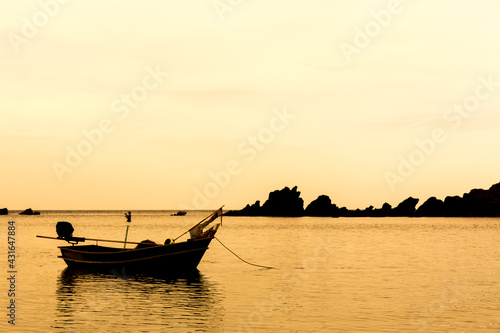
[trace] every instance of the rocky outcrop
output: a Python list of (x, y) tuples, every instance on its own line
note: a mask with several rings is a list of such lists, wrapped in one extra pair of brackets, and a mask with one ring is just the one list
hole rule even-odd
[(382, 217), (391, 216), (392, 208), (392, 207), (390, 204), (386, 203), (384, 203), (380, 209), (375, 209), (373, 212), (372, 218), (373, 217)]
[(458, 217), (500, 217), (500, 183), (491, 186), (488, 190), (480, 189), (472, 189), (469, 193), (465, 193), (462, 197), (457, 196), (444, 198), (443, 216)]
[(295, 186), (291, 190), (288, 186), (281, 190), (277, 190), (270, 193), (268, 198), (264, 204), (260, 207), (260, 201), (256, 201), (254, 205), (248, 205), (240, 211), (231, 211), (226, 213), (227, 216), (265, 216), (288, 217), (297, 217), (304, 216), (304, 202), (302, 198), (300, 198), (300, 193)]
[(40, 215), (40, 212), (34, 211), (30, 208), (27, 209), (19, 214), (20, 215)]
[(420, 217), (438, 217), (443, 216), (444, 202), (440, 200), (435, 197), (431, 197), (420, 206), (417, 210), (415, 214), (415, 216)]
[(9, 213), (7, 208), (2, 208), (4, 209), (0, 209), (0, 215), (8, 215), (8, 213)]
[(281, 190), (277, 190), (269, 194), (269, 198), (263, 205), (261, 209), (262, 213), (262, 216), (270, 216), (293, 217), (298, 217), (304, 215), (304, 202), (302, 198), (300, 198), (300, 193), (297, 189), (296, 185), (292, 190), (286, 187)]
[(229, 216), (260, 216), (261, 212), (261, 208), (260, 201), (257, 201), (252, 205), (247, 204), (242, 210), (236, 211), (229, 211), (225, 213), (224, 214), (224, 215)]
[(394, 208), (386, 202), (379, 210), (371, 206), (364, 209), (349, 210), (345, 207), (339, 208), (325, 194), (312, 201), (304, 211), (304, 202), (300, 197), (300, 193), (295, 186), (291, 189), (287, 187), (270, 193), (267, 201), (260, 207), (260, 200), (238, 211), (230, 211), (225, 215), (240, 216), (269, 216), (296, 217), (300, 216), (349, 217), (385, 217), (389, 216), (406, 217), (500, 217), (500, 182), (487, 190), (481, 189), (474, 189), (460, 197), (461, 196), (447, 196), (444, 201), (431, 197), (416, 209), (419, 199), (411, 197), (407, 198)]
[(324, 195), (320, 195), (317, 199), (311, 202), (307, 207), (304, 212), (305, 216), (328, 217), (339, 217), (339, 208), (334, 204), (332, 204), (331, 200), (328, 196)]
[(391, 215), (393, 216), (406, 217), (412, 217), (415, 215), (416, 207), (419, 201), (419, 199), (409, 197), (398, 205), (396, 208), (394, 208)]

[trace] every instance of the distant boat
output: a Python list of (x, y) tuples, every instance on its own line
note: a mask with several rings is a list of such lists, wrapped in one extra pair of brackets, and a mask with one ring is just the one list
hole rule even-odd
[(40, 215), (40, 212), (36, 211), (34, 211), (30, 208), (27, 209), (19, 214), (20, 215)]
[(188, 213), (185, 211), (178, 211), (177, 213), (173, 214), (170, 215), (172, 216), (184, 216)]
[[(221, 223), (216, 223), (204, 232), (207, 226), (223, 215), (222, 208), (220, 208), (176, 239), (190, 232), (190, 239), (177, 243), (171, 239), (167, 239), (163, 245), (148, 240), (140, 242), (131, 242), (88, 238), (72, 237), (73, 228), (69, 222), (58, 222), (56, 229), (59, 237), (36, 236), (42, 238), (66, 240), (72, 246), (60, 246), (61, 257), (70, 268), (83, 268), (102, 271), (111, 271), (115, 269), (119, 271), (125, 269), (130, 272), (152, 272), (166, 274), (171, 274), (183, 271), (195, 270), (215, 235)], [(131, 249), (100, 246), (97, 242), (110, 242), (126, 244), (136, 244), (135, 248)], [(74, 245), (86, 241), (96, 241), (96, 245)]]

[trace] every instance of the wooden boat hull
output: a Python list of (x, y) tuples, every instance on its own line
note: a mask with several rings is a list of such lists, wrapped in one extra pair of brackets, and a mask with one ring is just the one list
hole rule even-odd
[(124, 249), (94, 245), (64, 246), (59, 247), (62, 255), (60, 256), (70, 268), (82, 268), (109, 271), (114, 269), (119, 270), (126, 269), (131, 272), (155, 272), (168, 274), (183, 271), (195, 270), (201, 260), (213, 237), (209, 237), (166, 245), (157, 245), (136, 249)]

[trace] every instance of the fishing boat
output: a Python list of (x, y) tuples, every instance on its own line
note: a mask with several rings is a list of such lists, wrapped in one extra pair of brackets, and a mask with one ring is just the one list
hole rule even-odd
[[(97, 239), (93, 238), (73, 237), (73, 228), (69, 222), (58, 222), (56, 229), (58, 237), (36, 236), (42, 238), (64, 240), (72, 245), (66, 246), (60, 246), (61, 257), (70, 268), (80, 268), (105, 271), (121, 270), (125, 269), (129, 272), (150, 272), (172, 274), (196, 269), (222, 222), (222, 207), (201, 221), (176, 239), (167, 239), (164, 244), (158, 244), (148, 240), (139, 242)], [(101, 246), (98, 242), (123, 243), (123, 248)], [(190, 237), (185, 241), (177, 242), (175, 241), (188, 233)], [(94, 245), (77, 245), (86, 241), (96, 241)], [(126, 248), (126, 244), (134, 244), (135, 248)], [(221, 218), (220, 222), (214, 222), (219, 217)]]

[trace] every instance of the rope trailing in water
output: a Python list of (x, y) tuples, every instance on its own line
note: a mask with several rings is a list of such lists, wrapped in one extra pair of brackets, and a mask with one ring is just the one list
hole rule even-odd
[(266, 266), (259, 265), (251, 263), (243, 259), (236, 254), (226, 246), (216, 237), (214, 237), (219, 243), (231, 253), (239, 259), (245, 263), (254, 266), (269, 269), (275, 269), (274, 267)]

